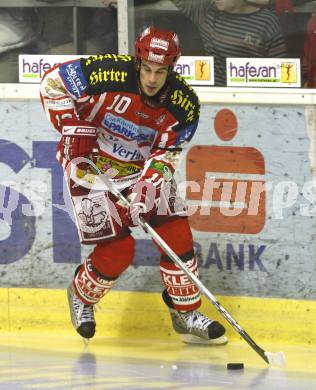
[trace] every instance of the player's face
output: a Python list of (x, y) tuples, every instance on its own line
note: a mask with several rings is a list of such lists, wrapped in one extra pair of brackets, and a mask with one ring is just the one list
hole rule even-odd
[(161, 89), (164, 85), (166, 81), (168, 73), (168, 65), (161, 65), (146, 61), (142, 59), (140, 70), (140, 85), (143, 93), (149, 96), (153, 96), (157, 94)]

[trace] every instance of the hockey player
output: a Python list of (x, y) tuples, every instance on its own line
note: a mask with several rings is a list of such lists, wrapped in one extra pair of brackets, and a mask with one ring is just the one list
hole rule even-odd
[[(81, 185), (71, 176), (68, 181), (70, 194), (77, 220), (78, 231), (83, 244), (95, 244), (94, 248), (86, 260), (78, 268), (68, 290), (68, 298), (73, 326), (82, 337), (89, 339), (95, 335), (94, 306), (116, 283), (119, 276), (132, 262), (134, 254), (134, 240), (129, 229), (137, 224), (137, 215), (144, 217), (175, 252), (193, 273), (198, 274), (191, 231), (183, 209), (178, 207), (173, 173), (182, 147), (191, 139), (198, 125), (200, 105), (196, 94), (173, 69), (180, 55), (179, 39), (175, 33), (150, 27), (145, 30), (135, 42), (135, 56), (114, 54), (97, 55), (60, 64), (46, 73), (41, 84), (41, 99), (48, 118), (61, 135), (57, 150), (57, 157), (67, 173), (74, 170), (71, 162), (81, 157), (90, 157), (102, 173), (112, 169), (116, 169), (115, 184), (132, 202), (130, 209), (123, 208), (113, 194)], [(208, 318), (197, 310), (201, 303), (200, 293), (182, 270), (161, 250), (160, 271), (165, 288), (162, 297), (169, 309), (174, 329), (181, 335), (183, 341), (212, 344), (226, 344), (225, 329), (221, 324)], [(86, 162), (75, 166), (75, 176), (81, 179), (80, 183), (92, 181)]]

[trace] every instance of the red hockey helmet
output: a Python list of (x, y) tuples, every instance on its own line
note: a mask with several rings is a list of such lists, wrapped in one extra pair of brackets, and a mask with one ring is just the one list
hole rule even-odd
[(144, 60), (163, 65), (169, 65), (174, 67), (181, 54), (180, 46), (179, 41), (177, 34), (171, 31), (165, 31), (157, 29), (153, 27), (147, 27), (142, 33), (135, 41), (135, 60), (138, 61), (142, 59)]

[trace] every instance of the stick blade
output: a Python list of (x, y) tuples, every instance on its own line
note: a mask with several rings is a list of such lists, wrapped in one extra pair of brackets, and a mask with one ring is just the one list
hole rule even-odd
[(264, 353), (268, 360), (270, 365), (282, 367), (284, 367), (286, 363), (286, 359), (284, 353), (282, 352), (278, 352), (274, 353), (265, 351)]

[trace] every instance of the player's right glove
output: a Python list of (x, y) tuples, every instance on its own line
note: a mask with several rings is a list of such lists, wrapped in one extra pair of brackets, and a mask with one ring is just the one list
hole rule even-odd
[(130, 208), (125, 208), (117, 201), (118, 211), (121, 217), (121, 220), (124, 225), (131, 227), (137, 226), (138, 222), (138, 217), (140, 216), (147, 222), (149, 222), (153, 215), (156, 213), (160, 200), (161, 189), (165, 182), (169, 182), (172, 179), (173, 169), (169, 163), (153, 159), (146, 170), (143, 174), (140, 179), (130, 190), (127, 198), (130, 202)]
[(143, 187), (142, 182), (138, 182), (134, 187), (130, 189), (130, 192), (127, 196), (127, 198), (130, 202), (130, 208), (123, 207), (118, 201), (116, 204), (123, 225), (131, 227), (134, 227), (138, 225), (138, 218), (141, 216), (146, 222), (150, 222), (149, 221), (156, 210), (156, 199), (160, 196), (160, 191), (158, 191), (158, 197), (156, 189), (152, 183), (148, 182)]
[[(138, 201), (133, 200), (130, 207), (128, 208), (123, 207), (117, 204), (117, 208), (122, 222), (124, 226), (134, 227), (138, 225), (138, 218), (141, 216), (148, 223), (150, 219), (153, 211), (153, 207), (147, 207), (146, 203), (146, 198), (142, 195), (140, 200)], [(137, 194), (132, 194), (135, 195)]]
[(97, 142), (97, 130), (95, 126), (90, 122), (86, 121), (69, 119), (62, 122), (62, 137), (57, 147), (57, 157), (59, 162), (64, 166), (73, 159), (80, 157), (91, 158), (98, 153), (99, 149)]

